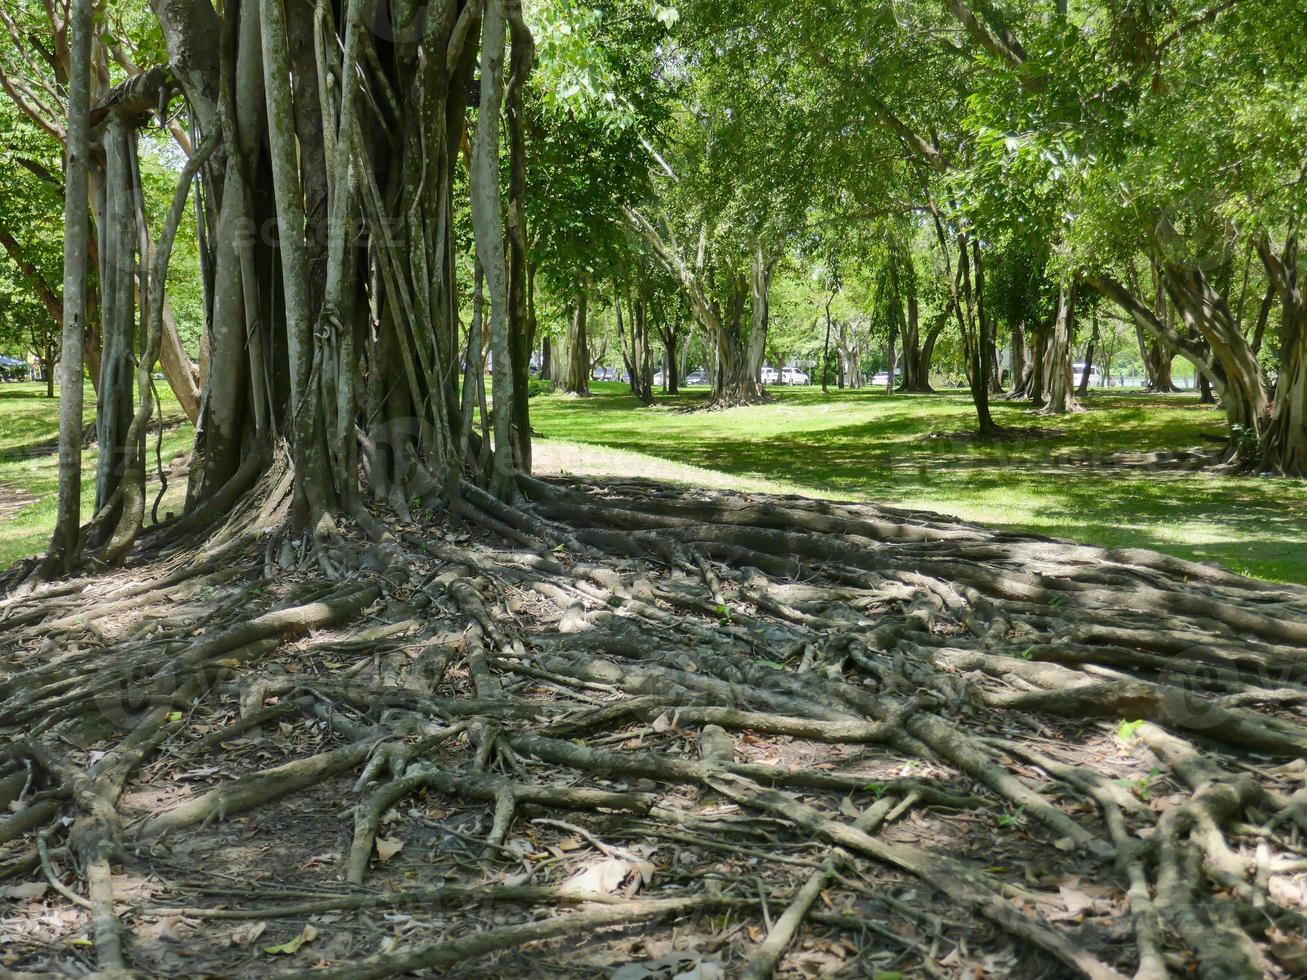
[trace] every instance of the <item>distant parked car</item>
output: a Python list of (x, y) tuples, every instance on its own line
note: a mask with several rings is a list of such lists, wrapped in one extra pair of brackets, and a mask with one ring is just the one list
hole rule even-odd
[[(889, 375), (887, 371), (882, 371), (875, 374), (871, 380), (872, 387), (886, 387), (889, 383)], [(901, 381), (901, 370), (896, 369), (894, 374), (895, 382)]]
[(700, 369), (693, 372), (684, 379), (684, 383), (688, 386), (703, 386), (708, 384), (708, 375), (704, 370)]
[(776, 384), (778, 379), (778, 375), (775, 369), (769, 366), (765, 366), (761, 369), (760, 380), (762, 384), (767, 385)]
[[(1105, 380), (1097, 368), (1090, 366), (1089, 383), (1089, 387), (1101, 387), (1105, 386)], [(1078, 386), (1083, 375), (1086, 367), (1085, 363), (1077, 362), (1072, 365), (1073, 377), (1073, 383)]]
[(806, 385), (810, 384), (810, 379), (808, 375), (800, 369), (795, 367), (786, 367), (781, 370), (780, 378), (781, 384), (794, 385)]

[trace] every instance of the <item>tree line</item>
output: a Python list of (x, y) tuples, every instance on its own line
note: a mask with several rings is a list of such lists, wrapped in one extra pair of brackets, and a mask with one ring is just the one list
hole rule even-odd
[[(450, 505), (454, 474), (506, 499), (531, 463), (529, 400), (533, 370), (582, 392), (597, 360), (613, 354), (589, 323), (600, 312), (638, 398), (675, 388), (691, 357), (709, 367), (718, 406), (764, 400), (763, 365), (814, 353), (820, 379), (859, 384), (873, 343), (903, 390), (929, 392), (942, 364), (969, 384), (981, 435), (997, 435), (990, 398), (1024, 399), (1051, 415), (1080, 408), (1074, 362), (1118, 348), (1124, 319), (1152, 387), (1169, 390), (1174, 359), (1185, 359), (1230, 421), (1225, 463), (1297, 475), (1307, 470), (1307, 347), (1297, 235), (1303, 176), (1304, 42), (1278, 27), (1302, 15), (1301, 0), (1142, 5), (916, 2), (884, 8), (839, 1), (801, 10), (777, 0), (668, 4), (618, 0), (453, 0), (425, 6), (364, 0), (245, 0), (217, 9), (207, 0), (31, 6), (0, 3), (11, 44), (0, 58), (5, 113), (17, 123), (5, 179), (26, 181), (0, 214), (11, 291), (44, 325), (44, 357), (63, 356), (62, 505), (49, 568), (122, 559), (144, 533), (145, 433), (158, 421), (152, 385), (156, 363), (197, 426), (185, 517), (163, 536), (195, 533), (280, 465), (293, 471), (296, 524), (333, 553), (342, 519), (369, 523), (364, 498), (406, 514), (413, 504)], [(93, 514), (78, 511), (82, 372), (96, 387), (99, 454)]]

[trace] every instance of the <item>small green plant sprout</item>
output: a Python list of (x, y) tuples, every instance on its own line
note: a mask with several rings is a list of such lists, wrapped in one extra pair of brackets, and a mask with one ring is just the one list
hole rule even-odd
[(1025, 822), (1024, 817), (1024, 811), (1025, 807), (1021, 806), (1011, 813), (998, 814), (995, 819), (997, 826), (1004, 829), (1023, 826)]
[(1128, 743), (1140, 727), (1144, 724), (1144, 720), (1138, 720), (1132, 721), (1122, 720), (1119, 725), (1117, 732), (1117, 739), (1123, 743)]
[(1153, 766), (1146, 775), (1133, 780), (1127, 779), (1114, 780), (1115, 784), (1131, 790), (1138, 799), (1147, 802), (1153, 797), (1153, 786), (1159, 779), (1161, 775), (1160, 767)]

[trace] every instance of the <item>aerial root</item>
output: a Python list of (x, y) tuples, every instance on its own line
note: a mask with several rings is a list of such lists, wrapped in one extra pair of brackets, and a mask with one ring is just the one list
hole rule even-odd
[(569, 935), (588, 935), (602, 929), (676, 916), (683, 916), (728, 904), (719, 896), (701, 894), (682, 898), (634, 899), (617, 906), (596, 908), (555, 916), (543, 920), (483, 930), (466, 938), (411, 948), (398, 952), (378, 955), (321, 970), (302, 971), (285, 974), (288, 980), (305, 980), (322, 977), (350, 980), (388, 977), (423, 969), (445, 967), (499, 950)]
[[(343, 875), (356, 890), (314, 888), (249, 908), (147, 903), (142, 912), (204, 919), (287, 918), (372, 909), (451, 910), (476, 901), (550, 908), (550, 916), (336, 962), (314, 975), (385, 976), (628, 925), (668, 917), (709, 929), (693, 913), (716, 909), (753, 920), (759, 895), (768, 903), (761, 938), (721, 937), (742, 976), (770, 976), (810, 929), (869, 929), (858, 903), (883, 901), (896, 915), (932, 917), (868, 875), (907, 875), (946, 897), (955, 913), (986, 920), (1046, 967), (1050, 956), (1079, 976), (1160, 978), (1192, 965), (1201, 976), (1273, 976), (1304, 930), (1298, 890), (1307, 796), (1291, 760), (1303, 754), (1307, 594), (1148, 554), (1086, 549), (868, 505), (695, 493), (618, 480), (583, 492), (522, 477), (524, 501), (505, 505), (467, 484), (457, 511), (475, 537), (455, 547), (437, 528), (396, 531), (361, 520), (376, 567), (331, 580), (269, 558), (272, 541), (232, 534), (194, 568), (165, 563), (114, 589), (95, 579), (0, 602), (5, 625), (0, 731), (17, 737), (0, 757), (0, 875), (38, 874), (88, 918), (102, 970), (134, 968), (148, 955), (116, 915), (112, 864), (144, 861), (152, 843), (291, 798), (310, 799), (327, 780), (357, 797)], [(907, 825), (949, 830), (953, 816), (990, 825), (1115, 894), (1131, 916), (1124, 937), (1044, 919), (1045, 881), (1015, 880), (966, 842), (915, 844), (895, 836)], [(480, 825), (439, 824), (447, 840), (531, 884), (394, 889), (393, 863), (374, 859), (381, 828), (429, 819), (400, 803), (441, 796), (479, 814)], [(747, 898), (726, 872), (716, 892), (671, 861), (638, 899), (631, 890), (589, 895), (557, 888), (574, 851), (635, 862), (636, 840), (715, 855), (716, 869), (751, 867)], [(184, 802), (154, 813), (123, 794), (134, 773), (158, 786), (176, 766), (222, 768), (228, 746), (278, 728), (304, 732), (309, 744), (243, 775), (223, 775)], [(896, 963), (912, 964), (923, 948), (880, 926)], [(85, 898), (59, 878), (53, 857), (76, 859)], [(529, 857), (556, 833), (572, 840), (550, 858)], [(63, 813), (76, 817), (64, 845)]]

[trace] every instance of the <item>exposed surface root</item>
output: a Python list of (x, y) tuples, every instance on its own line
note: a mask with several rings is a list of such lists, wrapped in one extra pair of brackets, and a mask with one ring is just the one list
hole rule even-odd
[(878, 506), (680, 490), (634, 479), (575, 486), (522, 478), (523, 506), (506, 506), (468, 485), (447, 515), (370, 516), (324, 557), (284, 536), (285, 481), (269, 478), (197, 547), (180, 525), (119, 574), (50, 584), (0, 600), (0, 915), (1, 966), (17, 971), (379, 977), (437, 968), (468, 976), (859, 976), (1299, 976), (1307, 953), (1307, 593), (1144, 551), (1094, 549)]

